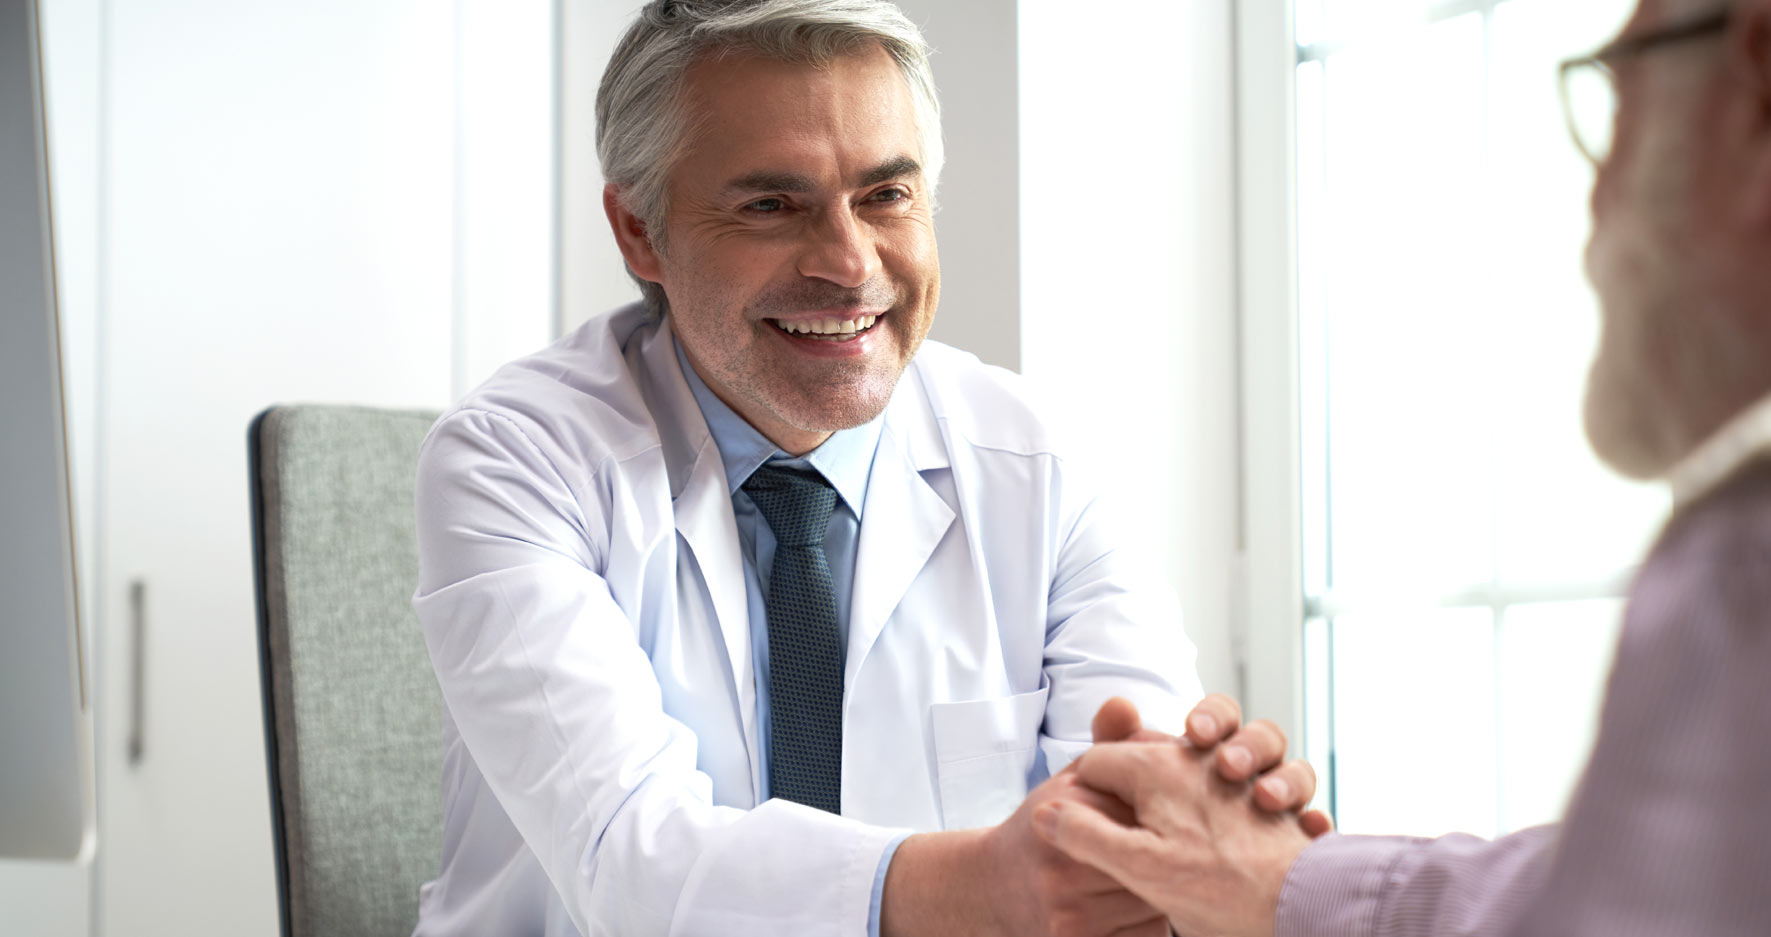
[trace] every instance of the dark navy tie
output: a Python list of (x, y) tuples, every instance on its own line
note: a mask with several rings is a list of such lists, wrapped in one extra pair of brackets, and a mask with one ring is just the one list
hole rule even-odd
[(770, 733), (769, 764), (770, 795), (840, 814), (842, 733), (843, 661), (834, 589), (823, 542), (837, 494), (820, 476), (772, 468), (765, 464), (742, 485), (774, 533), (777, 542), (766, 594), (768, 628)]

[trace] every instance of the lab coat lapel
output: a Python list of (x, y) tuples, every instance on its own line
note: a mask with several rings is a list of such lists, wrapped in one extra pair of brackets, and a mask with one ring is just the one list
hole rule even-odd
[(755, 692), (750, 650), (748, 607), (739, 542), (724, 470), (716, 447), (710, 436), (691, 469), (683, 492), (673, 501), (677, 530), (687, 544), (707, 586), (731, 666), (740, 709), (744, 715), (748, 736), (755, 709)]
[(902, 377), (887, 412), (870, 473), (858, 544), (850, 616), (850, 636), (845, 669), (845, 686), (854, 686), (860, 666), (909, 588), (928, 561), (955, 517), (953, 510), (924, 479), (921, 472), (948, 467), (950, 460), (914, 365)]
[(710, 596), (730, 666), (732, 683), (751, 767), (753, 794), (759, 789), (755, 685), (751, 655), (749, 611), (740, 546), (723, 464), (717, 446), (678, 364), (668, 327), (663, 325), (640, 343), (639, 356), (649, 406), (656, 419), (670, 484), (676, 529), (692, 554)]

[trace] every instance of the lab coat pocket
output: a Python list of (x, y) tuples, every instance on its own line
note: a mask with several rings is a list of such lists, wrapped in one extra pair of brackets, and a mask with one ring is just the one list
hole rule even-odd
[(943, 823), (945, 829), (967, 829), (997, 824), (1014, 812), (1025, 797), (1038, 750), (1038, 733), (1043, 720), (1048, 688), (1002, 698), (931, 704), (930, 710), (936, 754)]

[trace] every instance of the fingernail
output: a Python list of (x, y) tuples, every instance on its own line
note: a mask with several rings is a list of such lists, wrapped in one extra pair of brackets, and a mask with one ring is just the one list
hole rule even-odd
[(1212, 717), (1205, 714), (1197, 714), (1192, 719), (1192, 724), (1195, 732), (1202, 736), (1209, 737), (1215, 735), (1217, 728), (1217, 721)]
[(1291, 794), (1288, 782), (1278, 778), (1268, 778), (1263, 780), (1261, 784), (1271, 796), (1282, 804), (1288, 803)]
[(1224, 757), (1229, 766), (1239, 772), (1246, 772), (1251, 768), (1253, 759), (1249, 751), (1240, 747), (1232, 746), (1225, 749)]

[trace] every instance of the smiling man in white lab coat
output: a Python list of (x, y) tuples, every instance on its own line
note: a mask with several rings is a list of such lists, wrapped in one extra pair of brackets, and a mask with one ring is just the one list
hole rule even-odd
[(1088, 488), (1022, 398), (1015, 376), (924, 339), (940, 296), (932, 211), (941, 158), (938, 106), (921, 36), (893, 5), (875, 0), (660, 1), (647, 5), (616, 51), (597, 99), (607, 216), (646, 300), (593, 320), (544, 351), (506, 366), (440, 420), (422, 451), (418, 501), (422, 573), (415, 602), (446, 703), (445, 847), (440, 876), (423, 891), (419, 934), (661, 934), (1167, 933), (1160, 915), (1100, 874), (1069, 861), (1034, 838), (1027, 819), (1036, 804), (1058, 797), (1100, 798), (1056, 772), (1090, 744), (1090, 718), (1109, 695), (1129, 697), (1153, 726), (1172, 728), (1201, 693), (1171, 595), (1136, 578)]

